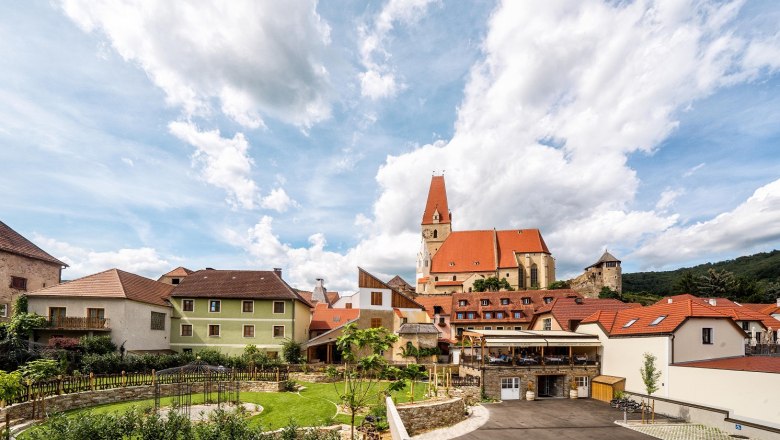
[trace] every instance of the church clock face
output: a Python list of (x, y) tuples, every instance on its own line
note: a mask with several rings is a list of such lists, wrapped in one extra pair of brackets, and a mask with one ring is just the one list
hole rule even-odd
[(424, 238), (428, 239), (432, 237), (432, 231), (428, 229), (427, 229), (423, 231), (422, 234)]

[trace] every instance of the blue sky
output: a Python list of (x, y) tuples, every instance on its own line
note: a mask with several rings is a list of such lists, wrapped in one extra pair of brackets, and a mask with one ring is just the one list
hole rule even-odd
[(629, 271), (672, 268), (778, 248), (780, 240), (780, 9), (775, 2), (638, 1), (634, 2), (447, 2), (404, 0), (377, 2), (201, 2), (191, 5), (136, 1), (65, 1), (0, 4), (0, 189), (0, 219), (72, 266), (63, 275), (71, 279), (115, 266), (155, 278), (173, 267), (284, 268), (287, 281), (307, 289), (322, 276), (330, 289), (354, 289), (357, 264), (386, 278), (399, 273), (412, 282), (423, 205), (432, 172), (445, 172), (455, 229), (540, 228), (557, 261), (559, 278), (574, 276), (609, 247)]

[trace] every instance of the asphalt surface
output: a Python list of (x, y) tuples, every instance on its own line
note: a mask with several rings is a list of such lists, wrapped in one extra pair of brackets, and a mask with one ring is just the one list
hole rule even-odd
[(490, 412), (488, 422), (474, 432), (456, 438), (460, 440), (485, 440), (532, 439), (546, 440), (585, 439), (648, 440), (656, 438), (614, 424), (614, 420), (622, 420), (622, 412), (612, 408), (608, 404), (590, 399), (548, 399), (533, 401), (518, 400), (484, 405)]

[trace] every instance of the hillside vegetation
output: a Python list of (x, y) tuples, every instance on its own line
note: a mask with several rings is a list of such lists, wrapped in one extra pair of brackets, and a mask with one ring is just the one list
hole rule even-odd
[(721, 296), (745, 302), (773, 302), (780, 294), (780, 250), (771, 251), (714, 263), (709, 263), (687, 268), (681, 268), (673, 271), (624, 273), (622, 279), (624, 293), (666, 296), (682, 293), (689, 293), (702, 296)]

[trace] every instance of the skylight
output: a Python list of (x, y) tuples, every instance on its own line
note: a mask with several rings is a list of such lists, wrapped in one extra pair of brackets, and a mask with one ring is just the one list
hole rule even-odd
[(623, 328), (627, 328), (634, 324), (637, 320), (638, 322), (638, 317), (637, 319), (633, 319), (626, 323), (623, 327)]
[(654, 326), (657, 325), (664, 320), (667, 316), (668, 315), (662, 315), (658, 317), (650, 324), (650, 326)]

